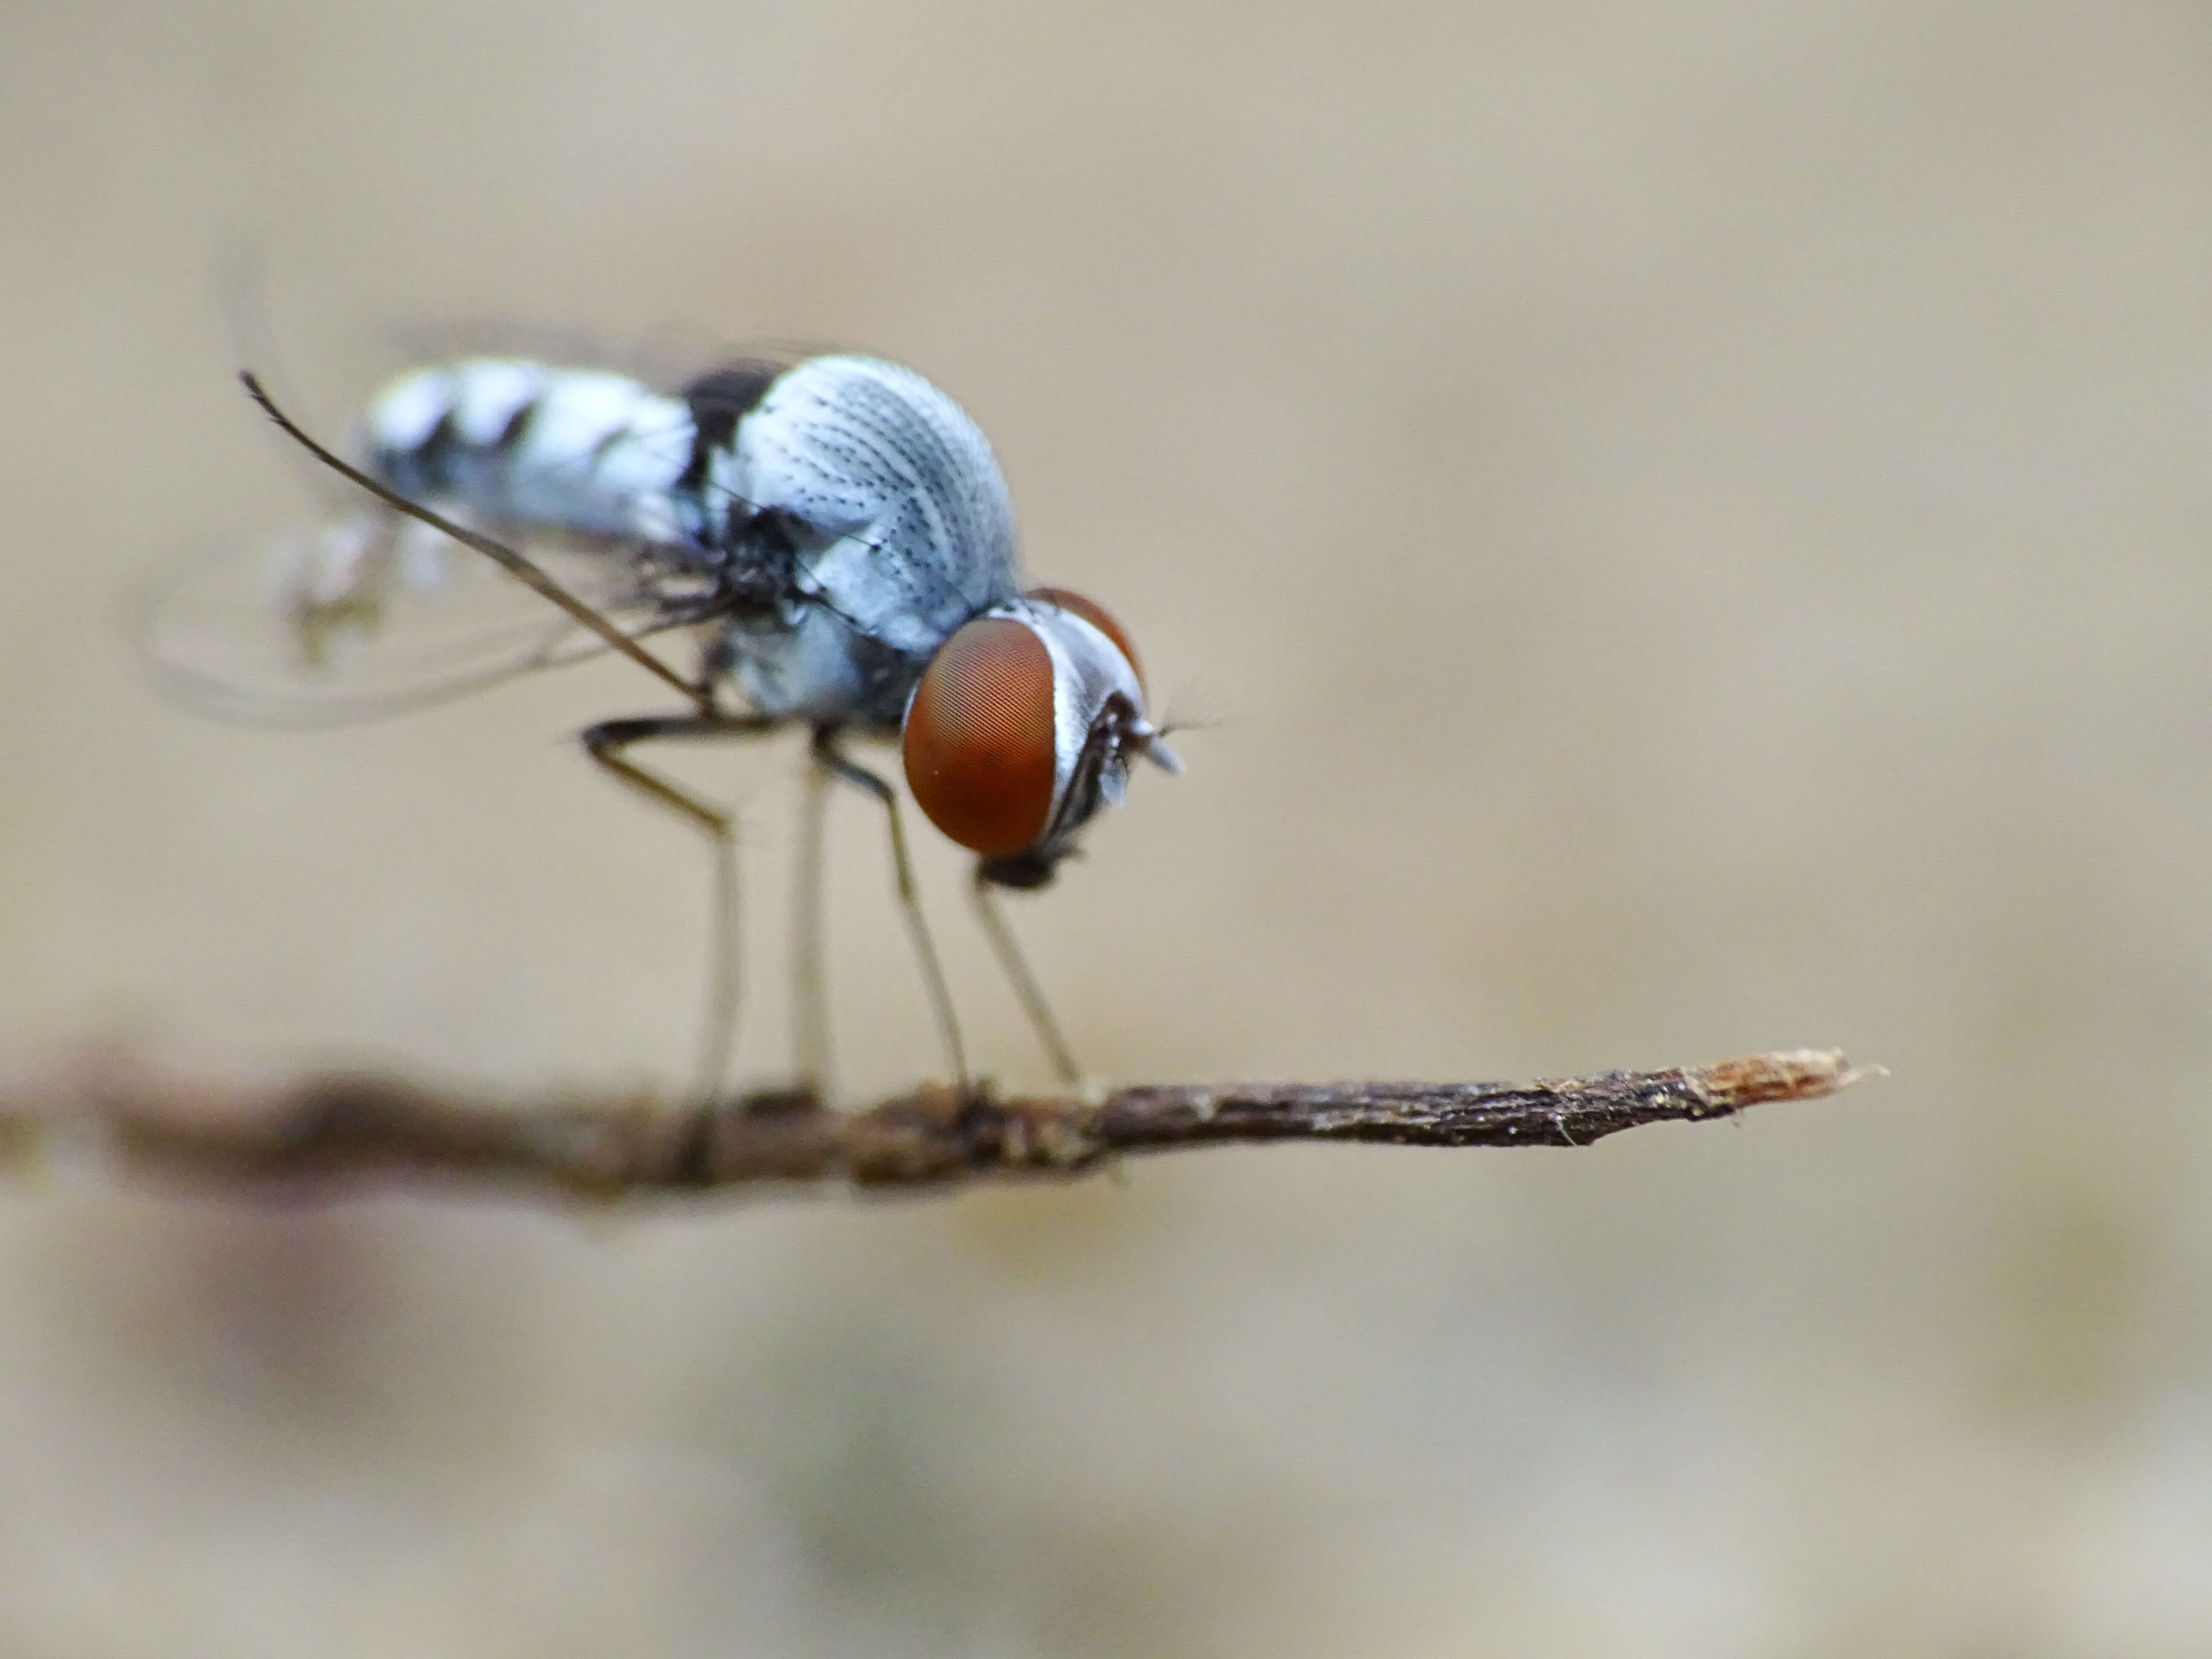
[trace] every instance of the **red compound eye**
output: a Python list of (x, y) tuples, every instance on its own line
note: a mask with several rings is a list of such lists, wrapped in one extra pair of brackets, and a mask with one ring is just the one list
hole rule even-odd
[(1115, 620), (1103, 608), (1082, 595), (1066, 589), (1051, 586), (1041, 586), (1029, 590), (1024, 597), (1069, 611), (1098, 629), (1120, 650), (1143, 690), (1144, 679), (1140, 662), (1130, 641)]
[(1045, 829), (1056, 785), (1053, 667), (1049, 652), (1034, 630), (1024, 623), (1002, 617), (972, 620), (956, 631), (930, 661), (908, 705), (902, 739), (904, 768), (915, 799), (933, 823), (954, 842), (986, 857), (1004, 857), (1030, 848)]

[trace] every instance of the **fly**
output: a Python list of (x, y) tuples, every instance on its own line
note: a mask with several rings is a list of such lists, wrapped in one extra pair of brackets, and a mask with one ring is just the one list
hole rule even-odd
[[(151, 596), (143, 638), (150, 659), (189, 702), (246, 720), (330, 724), (420, 706), (520, 673), (616, 651), (659, 678), (685, 708), (599, 721), (578, 735), (588, 757), (626, 787), (695, 827), (714, 849), (715, 921), (700, 1074), (719, 1086), (734, 1048), (738, 991), (735, 837), (732, 815), (635, 757), (649, 743), (728, 739), (805, 728), (810, 757), (794, 966), (799, 1071), (819, 1085), (829, 1064), (817, 927), (822, 795), (833, 781), (860, 790), (884, 808), (896, 891), (954, 1077), (969, 1080), (959, 1025), (919, 900), (897, 792), (846, 751), (854, 738), (897, 742), (909, 793), (933, 825), (976, 857), (971, 888), (988, 938), (1058, 1073), (1073, 1085), (1079, 1068), (994, 899), (997, 889), (1045, 886), (1102, 807), (1119, 803), (1136, 760), (1181, 770), (1149, 717), (1136, 651), (1109, 612), (1078, 593), (1024, 583), (1005, 485), (984, 435), (950, 398), (913, 372), (865, 356), (822, 356), (792, 362), (742, 362), (698, 377), (671, 396), (617, 374), (511, 358), (473, 357), (412, 372), (379, 393), (361, 421), (362, 465), (349, 465), (291, 422), (249, 374), (246, 386), (279, 427), (362, 491), (361, 505), (307, 536), (183, 568)], [(689, 645), (686, 668), (661, 654), (663, 635)]]

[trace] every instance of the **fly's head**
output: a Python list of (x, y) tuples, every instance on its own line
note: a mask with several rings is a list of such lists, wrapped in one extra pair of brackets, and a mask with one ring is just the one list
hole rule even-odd
[(918, 805), (947, 837), (979, 855), (981, 878), (1005, 887), (1036, 888), (1050, 882), (1059, 860), (1073, 853), (1081, 829), (1103, 806), (1121, 802), (1130, 767), (1140, 756), (1173, 774), (1181, 767), (1146, 716), (1145, 691), (1135, 652), (1114, 619), (1098, 605), (1066, 590), (1047, 587), (979, 616), (958, 629), (933, 655), (908, 702), (902, 738), (905, 772)]

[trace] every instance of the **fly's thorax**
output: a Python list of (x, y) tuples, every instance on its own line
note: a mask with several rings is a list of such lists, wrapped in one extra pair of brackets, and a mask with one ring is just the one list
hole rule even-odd
[(1133, 760), (1147, 754), (1173, 767), (1145, 712), (1145, 694), (1133, 653), (1121, 629), (1099, 606), (1061, 590), (1038, 589), (1030, 596), (994, 607), (961, 627), (930, 659), (907, 707), (902, 740), (906, 774), (918, 805), (946, 836), (982, 857), (985, 878), (1012, 886), (1042, 886), (1101, 805), (1120, 804)]
[(802, 591), (846, 617), (858, 633), (925, 659), (962, 623), (1018, 593), (1011, 507), (994, 459), (980, 429), (947, 395), (911, 371), (863, 356), (825, 356), (800, 362), (767, 385), (706, 465), (703, 488), (711, 499), (746, 503), (751, 512), (776, 511), (807, 530), (798, 565)]
[(684, 485), (696, 497), (708, 544), (725, 558), (734, 589), (749, 573), (787, 573), (763, 608), (735, 607), (718, 656), (753, 706), (770, 713), (896, 736), (910, 693), (933, 653), (965, 622), (1018, 596), (1012, 515), (1001, 478), (983, 434), (949, 397), (913, 372), (868, 358), (830, 356), (805, 359), (773, 375), (748, 372), (698, 382), (690, 391), (700, 445)]
[(709, 648), (708, 677), (732, 678), (748, 706), (759, 713), (824, 726), (851, 727), (879, 736), (894, 738), (925, 659), (900, 652), (854, 629), (847, 620), (826, 607), (803, 601), (765, 611), (739, 611), (721, 623)]

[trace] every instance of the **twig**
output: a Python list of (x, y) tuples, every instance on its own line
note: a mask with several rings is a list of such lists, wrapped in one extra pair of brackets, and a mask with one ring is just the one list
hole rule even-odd
[(761, 1091), (702, 1105), (648, 1094), (572, 1094), (525, 1102), (452, 1092), (383, 1073), (329, 1073), (259, 1086), (197, 1076), (126, 1055), (101, 1054), (60, 1067), (0, 1078), (0, 1167), (21, 1169), (88, 1147), (127, 1175), (189, 1179), (225, 1187), (284, 1184), (287, 1189), (435, 1183), (457, 1190), (500, 1188), (542, 1198), (672, 1195), (840, 1183), (870, 1190), (944, 1190), (968, 1180), (1074, 1177), (1127, 1155), (1238, 1143), (1311, 1140), (1430, 1146), (1580, 1146), (1642, 1123), (1727, 1117), (1760, 1102), (1820, 1098), (1863, 1077), (1838, 1051), (1797, 1050), (1653, 1073), (1613, 1073), (1525, 1084), (1146, 1085), (1121, 1090), (1092, 1104), (1068, 1098), (969, 1097), (930, 1085), (859, 1112), (837, 1111), (804, 1091)]

